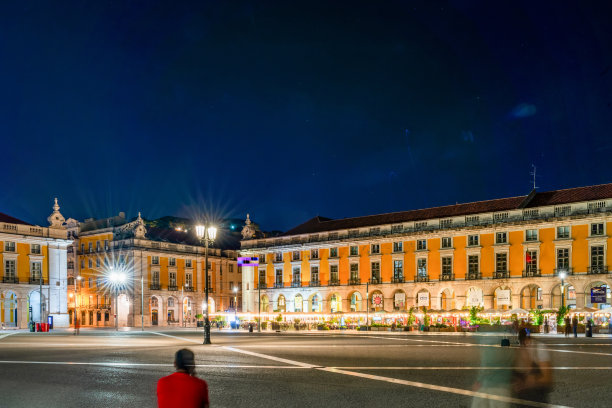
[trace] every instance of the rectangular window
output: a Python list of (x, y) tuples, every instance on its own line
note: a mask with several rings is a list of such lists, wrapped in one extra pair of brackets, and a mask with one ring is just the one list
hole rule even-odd
[(234, 272), (234, 264), (231, 264), (230, 262), (229, 267), (229, 272), (232, 273)]
[(100, 241), (96, 241), (96, 251), (99, 252), (100, 252)]
[(81, 269), (84, 269), (85, 267), (84, 259), (81, 259)]
[(469, 235), (468, 238), (468, 246), (478, 246), (479, 244), (479, 235)]
[(320, 282), (319, 281), (319, 267), (317, 266), (312, 266), (311, 269), (311, 282), (316, 283)]
[(497, 232), (496, 235), (496, 244), (506, 244), (507, 242), (507, 233), (505, 232)]
[(441, 261), (442, 263), (442, 274), (445, 275), (451, 275), (452, 273), (452, 257), (442, 257)]
[(358, 256), (358, 252), (359, 250), (358, 246), (351, 246), (350, 249), (350, 256)]
[(350, 280), (353, 282), (355, 282), (359, 280), (359, 272), (358, 265), (357, 263), (353, 263), (351, 264), (350, 265)]
[(505, 253), (497, 253), (496, 256), (496, 272), (499, 273), (506, 273), (507, 271), (507, 254)]
[(294, 268), (293, 269), (293, 275), (292, 273), (293, 280), (292, 280), (294, 284), (301, 284), (300, 268), (298, 267)]
[(528, 274), (532, 274), (537, 273), (537, 268), (538, 266), (537, 262), (537, 258), (538, 256), (537, 251), (526, 251), (526, 270)]
[(329, 256), (333, 258), (338, 257), (338, 248), (330, 248), (330, 254)]
[(176, 266), (176, 258), (170, 257), (169, 260), (169, 266)]
[(311, 252), (311, 259), (317, 259), (319, 258), (319, 254), (318, 249), (312, 249)]
[(283, 254), (281, 253), (275, 253), (275, 262), (282, 262), (283, 260)]
[(421, 240), (417, 240), (416, 243), (417, 250), (426, 250), (427, 248), (427, 241), (424, 239), (419, 239)]
[(558, 226), (557, 229), (557, 239), (569, 239), (570, 237), (570, 227), (568, 226)]
[(333, 283), (339, 283), (338, 265), (330, 265), (330, 281)]
[(526, 230), (526, 241), (528, 242), (533, 241), (537, 241), (538, 239), (538, 233), (537, 229), (528, 229), (530, 230)]
[(300, 260), (300, 251), (293, 251), (292, 254), (292, 259), (293, 261), (297, 261)]
[(374, 227), (370, 228), (370, 235), (379, 235), (380, 233), (380, 227)]
[(443, 237), (441, 240), (441, 248), (445, 249), (452, 248), (452, 241), (451, 237)]
[(466, 224), (477, 224), (479, 221), (479, 216), (475, 215), (477, 216), (466, 216), (465, 219)]
[(554, 212), (555, 212), (555, 216), (561, 217), (562, 216), (567, 216), (571, 214), (571, 206), (563, 206), (559, 207), (555, 207)]
[(189, 288), (193, 287), (193, 275), (190, 273), (186, 273), (185, 276), (185, 286)]
[(501, 221), (507, 220), (509, 217), (509, 213), (507, 212), (504, 212), (500, 213), (495, 213), (494, 216), (494, 221), (500, 222)]
[(15, 242), (7, 241), (5, 243), (5, 252), (15, 252), (16, 248), (16, 246)]
[(96, 279), (96, 285), (98, 288), (101, 287), (101, 279), (102, 278), (98, 277)]
[(594, 223), (596, 224), (591, 224), (591, 236), (599, 236), (604, 234), (604, 224), (602, 223)]
[(92, 242), (89, 242), (88, 245), (88, 251), (89, 253), (93, 252), (93, 246)]
[(151, 261), (152, 265), (159, 265), (159, 256), (152, 256)]
[(104, 240), (104, 247), (105, 251), (108, 251), (109, 249), (109, 242), (108, 240)]
[(93, 264), (92, 259), (88, 259), (88, 267), (91, 268), (93, 267)]
[(185, 265), (187, 268), (191, 268), (192, 266), (192, 260), (190, 259), (186, 259), (185, 261)]
[(339, 235), (337, 232), (331, 232), (330, 234), (329, 232), (328, 238), (330, 241), (333, 240), (337, 240)]
[(96, 267), (100, 267), (100, 258), (96, 258)]
[(391, 233), (401, 233), (403, 230), (403, 225), (393, 225), (391, 228)]
[(88, 287), (91, 288), (93, 287), (93, 279), (94, 278), (90, 277), (88, 279)]
[(452, 219), (442, 219), (444, 220), (440, 220), (440, 228), (448, 228), (452, 226)]
[(84, 253), (84, 247), (85, 249), (84, 243), (81, 243), (81, 253)]
[(42, 270), (42, 266), (41, 262), (32, 262), (31, 265), (31, 276), (32, 280), (37, 281), (39, 281), (41, 277)]
[(600, 268), (604, 266), (604, 247), (602, 246), (592, 246), (591, 249), (591, 267), (594, 268)]
[(560, 270), (567, 270), (569, 267), (569, 248), (558, 248), (557, 251), (557, 268)]
[(539, 210), (537, 209), (531, 209), (527, 210), (524, 210), (523, 212), (523, 216), (526, 218), (534, 218), (538, 216), (539, 214)]
[(262, 270), (259, 270), (259, 284), (261, 285), (265, 285), (266, 281), (266, 272), (264, 269), (260, 269)]
[(591, 210), (595, 210), (603, 208), (605, 208), (605, 201), (600, 201), (598, 202), (594, 202), (588, 203), (588, 209)]
[(393, 252), (403, 252), (403, 242), (399, 241), (401, 242), (394, 242), (393, 245)]
[(31, 253), (34, 254), (40, 254), (41, 252), (41, 248), (40, 244), (32, 244), (31, 247)]
[(276, 269), (275, 274), (275, 283), (278, 285), (282, 285), (283, 283), (283, 270), (279, 268), (280, 269)]
[(394, 281), (399, 282), (403, 281), (403, 261), (401, 260), (394, 260), (393, 263), (393, 273)]
[(427, 259), (425, 258), (419, 258), (417, 261), (417, 272), (418, 276), (425, 277), (427, 276)]
[(177, 286), (176, 273), (177, 272), (169, 272), (169, 286)]
[(380, 283), (380, 263), (378, 262), (372, 262), (371, 265), (371, 273), (372, 283)]
[(479, 272), (479, 256), (477, 255), (469, 255), (468, 258), (468, 273), (471, 275), (477, 275)]
[(371, 247), (371, 254), (379, 254), (380, 252), (380, 245), (378, 244), (372, 244)]
[(428, 223), (427, 221), (424, 221), (420, 222), (415, 222), (414, 227), (414, 228), (418, 230), (422, 229), (426, 229), (428, 227)]

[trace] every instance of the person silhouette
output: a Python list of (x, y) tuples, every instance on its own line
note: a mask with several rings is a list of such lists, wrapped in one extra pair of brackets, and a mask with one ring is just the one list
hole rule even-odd
[(171, 408), (175, 407), (188, 408), (209, 408), (209, 401), (208, 386), (205, 380), (200, 379), (195, 376), (195, 366), (194, 353), (188, 349), (181, 349), (176, 352), (174, 363), (177, 372), (159, 379), (157, 383), (157, 396), (159, 408)]

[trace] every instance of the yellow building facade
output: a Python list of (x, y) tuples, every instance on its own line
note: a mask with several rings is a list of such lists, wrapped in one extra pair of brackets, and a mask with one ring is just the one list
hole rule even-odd
[[(610, 304), (612, 254), (608, 249), (612, 243), (612, 184), (528, 194), (524, 196), (372, 216), (335, 220), (316, 217), (278, 237), (263, 239), (246, 238), (242, 241), (241, 255), (259, 258), (259, 267), (243, 267), (244, 309), (250, 312), (327, 314), (337, 312), (378, 312), (406, 311), (414, 306), (447, 311), (479, 306), (489, 309), (552, 309), (560, 306), (563, 283), (564, 304), (573, 307), (602, 307)], [(605, 287), (607, 292), (606, 302), (595, 304), (590, 300), (593, 287)]]
[(53, 214), (49, 217), (50, 227), (36, 226), (4, 214), (0, 212), (0, 264), (2, 268), (2, 279), (0, 283), (0, 325), (4, 328), (27, 328), (29, 322), (47, 322), (50, 315), (53, 320), (54, 327), (67, 327), (68, 323), (66, 289), (67, 279), (66, 260), (67, 248), (70, 243), (63, 225), (63, 218), (59, 212), (59, 207), (56, 200)]
[[(205, 250), (195, 237), (186, 232), (145, 226), (144, 220), (140, 216), (129, 222), (121, 212), (118, 216), (105, 219), (69, 223), (69, 231), (75, 238), (74, 245), (69, 251), (70, 258), (68, 262), (69, 281), (68, 305), (71, 325), (75, 325), (75, 313), (80, 326), (195, 326), (197, 314), (203, 314), (205, 309)], [(228, 309), (233, 301), (234, 294), (230, 286), (231, 281), (240, 281), (235, 252), (208, 248), (209, 297), (208, 310), (212, 313)], [(111, 282), (111, 275), (124, 273), (128, 278), (122, 285)]]

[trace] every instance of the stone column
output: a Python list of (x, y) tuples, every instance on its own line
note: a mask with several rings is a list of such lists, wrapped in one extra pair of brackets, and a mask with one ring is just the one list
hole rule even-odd
[(67, 241), (48, 243), (48, 266), (49, 288), (48, 294), (49, 296), (47, 313), (53, 317), (54, 327), (69, 327), (69, 318), (67, 308)]

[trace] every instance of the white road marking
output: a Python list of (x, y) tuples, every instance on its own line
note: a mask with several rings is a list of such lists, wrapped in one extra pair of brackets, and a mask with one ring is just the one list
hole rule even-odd
[(149, 331), (148, 333), (156, 334), (157, 335), (164, 336), (177, 339), (186, 341), (191, 342), (197, 344), (203, 344), (203, 340), (195, 340), (182, 337), (175, 336), (159, 332)]
[[(430, 366), (397, 366), (379, 367), (375, 366), (363, 367), (359, 367), (355, 366), (351, 367), (326, 367), (329, 368), (348, 370), (437, 370), (447, 370), (451, 371), (456, 370), (511, 370), (520, 369), (525, 370), (525, 367), (496, 366), (465, 366), (461, 367), (443, 366), (438, 367)], [(590, 366), (584, 367), (570, 367), (561, 366), (557, 367), (550, 367), (554, 370), (612, 370), (612, 367), (603, 366), (597, 367)]]
[(392, 378), (349, 371), (330, 368), (319, 368), (319, 370), (335, 373), (358, 377), (373, 380), (382, 381), (414, 387), (456, 394), (466, 396), (492, 400), (523, 405), (535, 407), (564, 407), (562, 406), (549, 404), (519, 399), (491, 394), (457, 388), (441, 386), (419, 382), (403, 380)]
[(319, 366), (310, 364), (296, 361), (282, 358), (253, 352), (245, 350), (238, 349), (230, 346), (224, 346), (221, 348), (228, 350), (257, 357), (272, 360), (306, 368), (310, 368), (321, 367)]
[[(0, 364), (24, 364), (47, 365), (81, 365), (96, 366), (119, 367), (172, 367), (172, 364), (168, 363), (139, 363), (103, 362), (81, 362), (59, 361), (28, 361), (18, 360), (14, 361), (6, 360), (0, 360)], [(302, 369), (309, 368), (311, 367), (291, 366), (269, 365), (249, 365), (227, 364), (196, 364), (195, 367), (202, 368), (230, 368), (234, 369), (245, 368), (268, 369)]]
[(251, 352), (231, 347), (224, 346), (225, 349), (262, 358), (269, 359), (303, 367), (308, 367), (323, 371), (334, 373), (364, 378), (372, 380), (382, 381), (414, 387), (462, 395), (470, 397), (474, 397), (530, 406), (537, 407), (563, 407), (544, 403), (530, 401), (473, 391), (418, 382), (398, 379), (368, 374), (328, 367), (317, 366), (293, 360), (280, 358), (264, 354)]
[(0, 336), (0, 340), (11, 335), (15, 334), (14, 331), (13, 333), (9, 333), (1, 335)]

